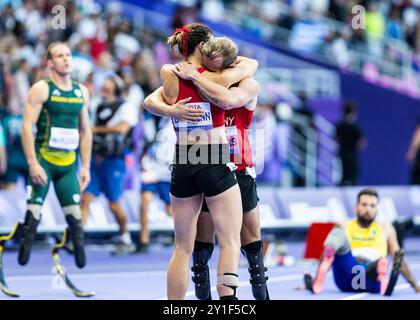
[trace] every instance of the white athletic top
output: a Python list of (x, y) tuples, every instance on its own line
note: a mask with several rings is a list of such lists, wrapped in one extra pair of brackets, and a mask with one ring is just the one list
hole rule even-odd
[(156, 135), (156, 141), (151, 145), (142, 159), (141, 164), (141, 179), (142, 183), (166, 182), (170, 182), (171, 178), (171, 173), (169, 167), (173, 161), (173, 157), (175, 150), (176, 136), (170, 120), (166, 118), (162, 118), (159, 124), (159, 128)]

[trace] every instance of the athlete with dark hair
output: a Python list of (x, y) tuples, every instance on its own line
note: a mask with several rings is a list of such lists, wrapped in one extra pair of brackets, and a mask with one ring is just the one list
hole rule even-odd
[[(347, 292), (363, 292), (380, 293), (384, 295), (392, 295), (400, 271), (416, 292), (420, 292), (420, 287), (409, 269), (402, 250), (399, 245), (394, 227), (389, 223), (380, 223), (375, 221), (378, 212), (377, 207), (379, 199), (378, 193), (372, 189), (365, 189), (360, 191), (357, 197), (356, 211), (357, 219), (344, 223), (337, 224), (328, 235), (324, 243), (324, 249), (317, 273), (314, 279), (307, 273), (304, 278), (306, 288), (315, 294), (322, 291), (326, 275), (332, 265), (335, 283), (340, 290)], [(393, 264), (390, 278), (387, 277), (388, 263), (386, 258), (388, 253), (393, 257)], [(354, 278), (359, 274), (360, 278)]]

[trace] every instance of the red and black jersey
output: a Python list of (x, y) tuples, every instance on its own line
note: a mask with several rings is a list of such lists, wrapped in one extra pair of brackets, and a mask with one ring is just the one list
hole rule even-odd
[(225, 113), (225, 120), (226, 132), (230, 147), (231, 160), (238, 167), (236, 171), (240, 171), (248, 167), (253, 167), (254, 165), (252, 155), (252, 148), (249, 141), (248, 132), (253, 116), (253, 112), (243, 107), (227, 110)]
[[(179, 92), (176, 102), (191, 97), (191, 100), (186, 105), (190, 108), (200, 109), (204, 111), (204, 115), (200, 121), (179, 121), (175, 119), (172, 119), (175, 131), (209, 130), (218, 127), (224, 126), (225, 122), (225, 114), (224, 110), (208, 102), (201, 98), (195, 86), (192, 81), (179, 78)], [(201, 73), (207, 70), (201, 66), (197, 71)]]

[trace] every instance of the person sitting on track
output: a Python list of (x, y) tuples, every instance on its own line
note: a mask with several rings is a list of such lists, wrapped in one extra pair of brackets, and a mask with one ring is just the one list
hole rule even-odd
[[(358, 193), (356, 208), (357, 219), (344, 223), (338, 223), (328, 235), (324, 242), (323, 254), (314, 280), (308, 273), (304, 275), (305, 288), (314, 293), (318, 293), (322, 291), (326, 275), (332, 265), (335, 283), (340, 290), (346, 292), (361, 292), (380, 293), (384, 295), (391, 295), (395, 286), (400, 271), (416, 292), (420, 292), (420, 287), (411, 273), (404, 258), (403, 252), (399, 245), (394, 227), (389, 223), (380, 223), (375, 221), (378, 212), (377, 208), (379, 197), (377, 192), (372, 189), (363, 189)], [(386, 257), (388, 253), (393, 257), (393, 264), (390, 278), (387, 277), (388, 263)]]

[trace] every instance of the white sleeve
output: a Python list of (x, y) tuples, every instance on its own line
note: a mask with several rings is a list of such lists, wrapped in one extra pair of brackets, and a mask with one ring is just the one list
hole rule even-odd
[(116, 125), (121, 122), (125, 122), (129, 123), (129, 125), (133, 127), (134, 126), (138, 123), (139, 117), (139, 113), (136, 106), (132, 105), (131, 103), (125, 102), (120, 107), (113, 117), (108, 121), (107, 126), (110, 127)]
[(136, 84), (130, 86), (127, 98), (127, 101), (135, 105), (139, 105), (138, 106), (142, 104), (144, 100), (144, 93), (140, 86)]

